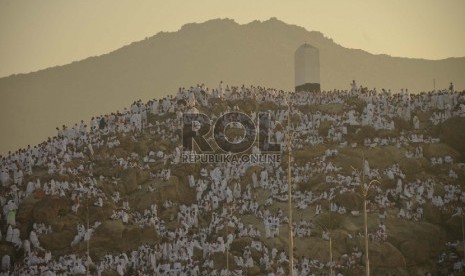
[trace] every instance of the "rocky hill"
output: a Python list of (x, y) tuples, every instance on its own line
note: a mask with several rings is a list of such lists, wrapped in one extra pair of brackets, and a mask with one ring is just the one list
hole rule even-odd
[[(465, 94), (445, 91), (419, 95), (370, 91), (336, 92), (320, 94), (303, 93), (293, 94), (291, 100), (281, 91), (254, 86), (228, 87), (208, 94), (206, 88), (198, 86), (157, 101), (135, 102), (124, 112), (97, 116), (89, 122), (59, 130), (56, 136), (38, 145), (8, 156), (1, 161), (1, 199), (2, 209), (0, 255), (11, 257), (10, 271), (17, 273), (53, 275), (51, 271), (58, 273), (85, 274), (87, 267), (92, 274), (113, 275), (162, 275), (168, 271), (182, 275), (196, 275), (195, 270), (226, 275), (226, 268), (238, 275), (288, 275), (288, 236), (287, 179), (288, 151), (283, 147), (281, 163), (184, 163), (181, 157), (182, 133), (181, 114), (201, 112), (213, 118), (229, 110), (237, 110), (253, 117), (261, 111), (271, 115), (271, 142), (284, 142), (288, 114), (286, 102), (291, 102), (291, 126), (293, 137), (291, 172), (296, 271), (303, 275), (327, 275), (331, 269), (343, 275), (363, 275), (365, 264), (362, 183), (373, 183), (367, 197), (370, 264), (373, 275), (445, 275), (452, 272), (463, 257), (462, 218), (465, 205), (465, 151), (463, 144), (465, 121)], [(241, 135), (241, 131), (233, 127), (227, 135)], [(86, 252), (90, 255), (92, 262), (87, 263)]]
[(397, 89), (406, 88), (415, 93), (431, 90), (435, 78), (437, 88), (445, 88), (453, 81), (457, 89), (465, 89), (465, 58), (452, 58), (441, 60), (427, 60), (392, 57), (387, 55), (374, 55), (361, 50), (344, 48), (319, 32), (288, 24), (273, 18), (263, 22), (255, 21), (242, 25), (228, 19), (217, 19), (198, 24), (186, 24), (177, 32), (161, 32), (142, 41), (138, 41), (107, 54), (32, 73), (15, 75), (0, 79), (0, 125), (8, 130), (0, 132), (0, 152), (5, 153), (10, 150), (39, 142), (52, 135), (56, 127), (64, 124), (69, 125), (91, 116), (120, 109), (134, 99), (147, 100), (164, 96), (174, 91), (180, 86), (188, 87), (199, 82), (213, 88), (220, 80), (230, 83), (239, 83), (249, 85), (260, 85), (290, 91), (294, 90), (294, 52), (304, 41), (320, 49), (321, 89), (348, 89), (351, 80), (363, 80), (365, 86)]

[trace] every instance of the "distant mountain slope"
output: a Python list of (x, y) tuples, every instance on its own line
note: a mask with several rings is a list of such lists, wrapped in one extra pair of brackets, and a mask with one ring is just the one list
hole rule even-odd
[(145, 100), (174, 93), (180, 84), (204, 83), (211, 87), (222, 80), (230, 84), (258, 84), (292, 91), (294, 82), (293, 56), (295, 49), (305, 41), (320, 49), (322, 89), (346, 89), (353, 78), (367, 87), (406, 88), (415, 92), (432, 89), (434, 78), (438, 87), (446, 87), (451, 80), (457, 88), (465, 89), (465, 58), (453, 58), (435, 61), (392, 57), (385, 55), (373, 55), (360, 50), (346, 49), (315, 31), (310, 32), (301, 27), (286, 24), (274, 18), (264, 22), (256, 21), (241, 26), (230, 19), (217, 19), (198, 24), (187, 24), (175, 33), (160, 33), (142, 41), (136, 42), (108, 54), (28, 74), (15, 75), (0, 79), (0, 127), (0, 153), (36, 143), (53, 134), (57, 125), (74, 123), (82, 119), (87, 121), (92, 115), (108, 112), (127, 105), (133, 99), (140, 98)]

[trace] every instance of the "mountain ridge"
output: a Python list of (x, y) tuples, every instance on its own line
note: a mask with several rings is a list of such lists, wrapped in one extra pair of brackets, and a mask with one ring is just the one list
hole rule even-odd
[(60, 68), (90, 59), (102, 57), (113, 53), (127, 47), (153, 39), (160, 35), (177, 33), (181, 31), (185, 31), (191, 28), (195, 28), (201, 25), (225, 21), (234, 23), (234, 26), (245, 27), (251, 26), (253, 25), (266, 23), (270, 21), (276, 21), (286, 26), (298, 29), (301, 29), (307, 32), (320, 35), (324, 38), (337, 45), (349, 50), (359, 51), (375, 56), (385, 56), (391, 58), (396, 58), (412, 60), (433, 61), (439, 61), (459, 59), (464, 59), (465, 57), (449, 57), (441, 59), (413, 58), (410, 57), (394, 56), (384, 53), (372, 53), (363, 49), (346, 47), (336, 42), (331, 38), (325, 36), (322, 32), (314, 30), (308, 30), (304, 27), (293, 24), (290, 24), (273, 17), (265, 21), (256, 20), (243, 24), (237, 23), (234, 19), (226, 18), (217, 18), (198, 23), (187, 23), (183, 25), (176, 31), (160, 31), (152, 36), (123, 45), (107, 53), (93, 55), (77, 60), (71, 61), (67, 63), (39, 69), (34, 71), (13, 73), (5, 76), (1, 76), (0, 80), (16, 76), (27, 75), (55, 68)]

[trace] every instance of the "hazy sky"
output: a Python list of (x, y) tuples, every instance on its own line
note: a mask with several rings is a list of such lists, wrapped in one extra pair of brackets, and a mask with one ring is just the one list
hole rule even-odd
[(451, 0), (443, 1), (421, 0), (357, 1), (338, 0), (313, 1), (305, 0), (240, 0), (226, 1), (213, 0), (185, 1), (169, 0), (157, 1), (81, 0), (77, 1), (59, 0), (26, 1), (20, 0), (0, 0), (0, 76), (33, 71), (52, 66), (65, 64), (91, 56), (107, 53), (135, 41), (141, 40), (160, 31), (177, 31), (184, 23), (201, 22), (216, 18), (231, 18), (241, 24), (256, 20), (264, 20), (275, 17), (287, 23), (303, 26), (308, 30), (320, 31), (345, 47), (362, 49), (372, 53), (382, 53), (394, 56), (432, 59), (465, 56), (465, 0)]

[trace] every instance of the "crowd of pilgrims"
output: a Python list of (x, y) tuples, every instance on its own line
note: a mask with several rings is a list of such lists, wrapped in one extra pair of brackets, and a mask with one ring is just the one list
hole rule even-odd
[[(349, 91), (298, 92), (291, 95), (282, 91), (260, 87), (228, 87), (221, 82), (217, 88), (210, 90), (203, 85), (179, 90), (176, 95), (143, 103), (139, 100), (123, 111), (91, 118), (90, 125), (83, 121), (71, 127), (57, 128), (57, 135), (38, 145), (12, 152), (0, 158), (1, 203), (1, 218), (0, 239), (13, 245), (25, 254), (14, 262), (10, 256), (4, 254), (2, 260), (2, 275), (64, 275), (85, 273), (91, 264), (95, 268), (94, 273), (99, 275), (106, 270), (114, 270), (120, 275), (246, 275), (250, 268), (259, 267), (264, 275), (287, 275), (289, 258), (286, 250), (262, 241), (278, 237), (288, 222), (287, 210), (275, 207), (274, 203), (287, 201), (287, 173), (280, 163), (260, 163), (260, 170), (254, 170), (245, 186), (240, 184), (255, 163), (221, 163), (202, 166), (198, 174), (188, 176), (189, 186), (195, 195), (195, 202), (189, 205), (168, 201), (152, 205), (142, 212), (133, 210), (128, 202), (117, 192), (106, 194), (101, 188), (102, 182), (108, 185), (120, 183), (120, 179), (94, 175), (96, 165), (93, 161), (101, 148), (113, 149), (120, 146), (120, 136), (126, 135), (136, 142), (142, 133), (158, 136), (174, 145), (180, 145), (180, 136), (173, 130), (180, 129), (182, 113), (197, 113), (204, 109), (213, 121), (223, 113), (234, 110), (241, 111), (239, 100), (253, 101), (257, 106), (269, 104), (271, 117), (271, 142), (285, 144), (285, 126), (295, 132), (293, 143), (294, 149), (305, 149), (320, 144), (326, 145), (327, 149), (322, 155), (309, 159), (303, 164), (293, 161), (291, 181), (296, 212), (308, 210), (313, 214), (293, 221), (293, 235), (298, 240), (317, 235), (328, 242), (331, 230), (315, 223), (315, 217), (327, 212), (351, 216), (362, 216), (361, 210), (352, 210), (335, 199), (337, 195), (359, 191), (362, 177), (368, 180), (384, 178), (396, 182), (393, 189), (372, 188), (376, 196), (368, 201), (368, 212), (379, 214), (379, 227), (369, 230), (370, 241), (384, 242), (389, 236), (389, 225), (384, 222), (389, 217), (418, 221), (423, 219), (423, 205), (431, 203), (445, 214), (462, 215), (465, 193), (458, 184), (456, 170), (464, 169), (463, 164), (457, 164), (451, 156), (433, 156), (430, 164), (450, 171), (446, 178), (436, 177), (412, 179), (405, 174), (397, 162), (386, 168), (374, 168), (366, 159), (362, 169), (347, 174), (333, 162), (343, 147), (368, 150), (378, 147), (394, 146), (404, 151), (407, 158), (423, 158), (422, 146), (429, 144), (440, 143), (440, 139), (423, 134), (426, 125), (435, 125), (455, 116), (465, 117), (465, 92), (444, 90), (413, 94), (406, 90), (396, 91), (359, 88), (354, 83)], [(38, 192), (50, 196), (71, 198), (74, 204), (68, 208), (77, 213), (88, 198), (94, 206), (101, 207), (111, 200), (118, 206), (109, 219), (153, 229), (161, 239), (154, 244), (142, 244), (128, 252), (108, 254), (101, 260), (92, 260), (82, 253), (59, 256), (42, 247), (38, 237), (53, 232), (53, 228), (38, 221), (27, 232), (21, 234), (15, 216), (24, 199)], [(151, 178), (165, 181), (170, 179), (172, 166), (181, 163), (181, 147), (174, 147), (167, 151), (148, 151), (144, 157), (134, 152), (125, 157), (109, 157), (114, 167), (122, 169), (134, 168), (149, 171)], [(331, 262), (311, 258), (307, 256), (295, 256), (295, 275), (317, 275), (328, 272), (331, 266), (340, 275), (352, 267), (363, 266), (363, 251), (356, 246)], [(411, 129), (402, 131), (399, 136), (392, 136), (367, 138), (361, 143), (346, 140), (348, 128), (370, 126), (377, 130), (393, 130), (398, 116), (408, 122)], [(101, 222), (96, 220), (90, 227), (79, 223), (70, 247), (88, 241)], [(327, 188), (320, 191), (303, 191), (296, 188), (307, 183), (314, 175), (323, 175)], [(159, 217), (160, 210), (175, 210), (178, 214), (171, 219), (179, 224), (175, 229), (166, 226), (168, 222)], [(249, 242), (236, 256), (227, 255), (234, 241), (247, 236)], [(324, 106), (344, 103), (343, 112), (315, 110), (302, 111), (308, 106)], [(212, 103), (229, 103), (227, 108), (218, 114), (209, 113)], [(45, 168), (50, 180), (43, 181), (33, 173)], [(228, 259), (229, 267), (217, 266), (218, 253)], [(453, 269), (462, 271), (465, 264), (456, 258)], [(207, 226), (201, 226), (199, 218), (211, 213)], [(428, 120), (420, 121), (416, 113), (432, 113)], [(291, 107), (292, 125), (287, 127), (288, 103)], [(363, 236), (360, 232), (348, 233), (348, 239), (357, 239)], [(246, 216), (255, 218), (258, 224), (246, 223), (241, 219)], [(321, 133), (320, 128), (323, 123), (330, 126), (327, 133)], [(153, 169), (150, 164), (162, 162), (162, 169)], [(257, 110), (249, 110), (252, 120), (257, 119)], [(156, 187), (148, 186), (148, 192), (157, 193)], [(70, 176), (69, 180), (58, 180), (56, 176)], [(357, 108), (354, 102), (363, 102), (362, 109)]]

